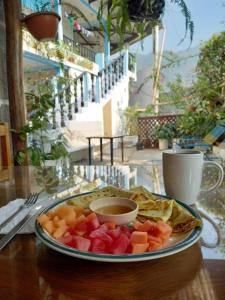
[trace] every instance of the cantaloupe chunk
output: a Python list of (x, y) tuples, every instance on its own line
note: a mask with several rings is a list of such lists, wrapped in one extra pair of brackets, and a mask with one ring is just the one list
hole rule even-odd
[(53, 235), (53, 237), (57, 239), (63, 236), (66, 231), (68, 227), (65, 225), (60, 227), (59, 227), (54, 231), (52, 235)]
[(49, 221), (43, 224), (43, 228), (50, 234), (52, 234), (55, 230), (56, 229), (52, 220), (49, 220)]
[(74, 207), (72, 206), (66, 205), (62, 205), (60, 206), (55, 210), (55, 214), (59, 216), (59, 218), (63, 219), (63, 218), (69, 214), (74, 215), (74, 219), (76, 217), (75, 210), (74, 212)]
[(73, 208), (76, 214), (76, 217), (78, 217), (83, 214), (84, 208), (85, 207), (79, 206), (73, 206)]
[(137, 244), (146, 244), (148, 240), (148, 234), (149, 233), (145, 232), (134, 231), (133, 233), (132, 231), (131, 238), (131, 243), (134, 244), (132, 243)]
[(139, 244), (137, 243), (133, 243), (132, 246), (132, 254), (143, 253), (147, 251), (149, 247), (149, 243), (143, 243)]
[(66, 226), (66, 221), (63, 219), (59, 219), (56, 221), (54, 221), (55, 228), (56, 227)]
[(43, 224), (49, 221), (49, 217), (45, 214), (40, 214), (42, 215), (38, 216), (37, 220), (40, 225), (43, 226)]
[(45, 214), (49, 217), (50, 220), (54, 218), (55, 216), (55, 212), (53, 211), (49, 211)]
[(55, 215), (53, 219), (53, 222), (56, 223), (60, 220), (59, 216)]
[(63, 205), (59, 207), (58, 207), (55, 212), (58, 217), (65, 220), (66, 224), (70, 226), (72, 226), (73, 225), (76, 218), (76, 214), (74, 210), (74, 208), (73, 206)]

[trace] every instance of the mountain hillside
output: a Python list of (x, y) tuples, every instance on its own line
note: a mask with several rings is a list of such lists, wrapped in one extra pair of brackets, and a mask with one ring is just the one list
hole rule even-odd
[[(164, 51), (164, 57), (162, 62), (162, 66), (167, 66), (171, 63), (171, 58), (177, 62), (169, 67), (162, 68), (163, 75), (161, 79), (161, 84), (166, 86), (168, 82), (174, 81), (177, 74), (181, 75), (183, 81), (186, 86), (190, 86), (195, 79), (195, 70), (198, 60), (199, 51), (199, 47), (191, 48), (185, 51), (178, 52), (172, 56), (171, 53)], [(141, 107), (145, 107), (147, 105), (151, 103), (152, 93), (152, 81), (151, 77), (153, 65), (153, 54), (149, 53), (144, 55), (140, 54), (137, 55), (137, 81), (131, 85), (130, 105), (137, 104)]]

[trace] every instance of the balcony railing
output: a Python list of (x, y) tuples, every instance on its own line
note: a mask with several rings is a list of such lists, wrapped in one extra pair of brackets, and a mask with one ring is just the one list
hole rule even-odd
[(88, 48), (84, 46), (77, 42), (76, 42), (68, 37), (64, 35), (63, 37), (64, 43), (71, 47), (71, 50), (83, 57), (84, 57), (90, 60), (91, 61), (95, 62), (95, 52)]

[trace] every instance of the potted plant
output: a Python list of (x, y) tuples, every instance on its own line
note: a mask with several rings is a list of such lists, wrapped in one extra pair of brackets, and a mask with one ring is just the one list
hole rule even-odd
[(134, 105), (136, 106), (129, 106), (123, 111), (123, 115), (125, 120), (125, 131), (127, 136), (125, 138), (125, 143), (127, 147), (131, 147), (136, 145), (138, 142), (138, 118), (140, 115), (139, 109), (138, 106)]
[[(161, 23), (161, 18), (164, 12), (165, 8), (165, 0), (113, 0), (109, 3), (104, 0), (101, 0), (99, 7), (98, 14), (98, 19), (102, 25), (105, 31), (107, 29), (109, 36), (112, 28), (113, 28), (120, 38), (120, 44), (124, 45), (125, 36), (127, 31), (135, 30), (142, 38), (145, 36), (145, 30), (148, 28)], [(184, 0), (170, 0), (170, 2), (176, 4), (180, 8), (183, 15), (185, 19), (185, 32), (184, 39), (189, 31), (190, 36), (190, 40), (192, 43), (194, 30), (194, 25), (192, 20), (190, 11), (187, 6)], [(107, 8), (107, 25), (104, 24), (104, 15), (106, 12)], [(112, 24), (112, 20), (116, 19), (117, 22)]]
[(44, 1), (46, 2), (39, 0), (41, 1), (36, 1), (35, 8), (35, 12), (26, 16), (22, 21), (24, 22), (28, 30), (32, 35), (34, 37), (38, 40), (41, 41), (45, 41), (55, 39), (57, 33), (58, 25), (58, 24), (61, 19), (59, 15), (53, 11), (52, 7), (49, 1)]
[(31, 164), (35, 166), (55, 165), (61, 158), (65, 158), (68, 154), (66, 140), (61, 133), (54, 129), (53, 130), (50, 121), (51, 117), (54, 106), (53, 102), (54, 98), (53, 91), (53, 87), (50, 81), (46, 80), (45, 83), (39, 83), (32, 86), (33, 90), (30, 92), (25, 94), (27, 99), (32, 106), (30, 113), (28, 115), (28, 119), (26, 124), (18, 131), (13, 131), (22, 139), (28, 138), (28, 146), (20, 151), (16, 155), (16, 159), (19, 164), (23, 163), (26, 156), (27, 155)]
[(161, 124), (163, 125), (158, 125), (155, 129), (153, 133), (154, 136), (158, 139), (159, 143), (159, 150), (164, 150), (168, 149), (169, 145), (169, 140), (171, 139), (172, 135), (171, 131), (170, 124)]

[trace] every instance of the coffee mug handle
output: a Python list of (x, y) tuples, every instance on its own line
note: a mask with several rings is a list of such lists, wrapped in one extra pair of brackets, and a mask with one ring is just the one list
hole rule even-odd
[(218, 181), (211, 187), (207, 189), (201, 190), (203, 192), (209, 192), (215, 189), (220, 186), (223, 180), (224, 176), (224, 171), (222, 166), (216, 162), (208, 161), (204, 161), (204, 165), (212, 165), (216, 166), (219, 171), (220, 174), (219, 177)]
[(216, 233), (217, 237), (216, 241), (213, 243), (207, 242), (202, 236), (200, 240), (201, 241), (201, 245), (207, 248), (214, 248), (218, 246), (220, 244), (221, 238), (220, 228), (218, 226), (210, 217), (201, 211), (198, 210), (199, 213), (202, 218), (207, 220), (213, 227)]

